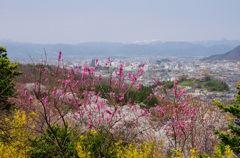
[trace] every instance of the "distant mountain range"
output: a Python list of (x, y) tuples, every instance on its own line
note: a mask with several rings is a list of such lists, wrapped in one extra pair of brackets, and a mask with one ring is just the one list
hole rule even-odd
[(235, 47), (240, 44), (240, 40), (221, 40), (219, 41), (209, 41), (187, 42), (165, 42), (157, 41), (146, 43), (122, 43), (100, 42), (92, 42), (76, 44), (42, 44), (24, 43), (8, 41), (0, 41), (0, 45), (7, 47), (9, 57), (15, 60), (20, 60), (24, 58), (29, 58), (30, 55), (33, 58), (39, 58), (43, 55), (45, 50), (49, 58), (56, 57), (58, 51), (61, 50), (64, 56), (68, 58), (94, 57), (119, 56), (125, 57), (136, 56), (161, 56), (165, 57), (170, 56), (187, 57), (200, 56), (204, 57), (209, 56), (215, 54), (222, 54), (229, 51)]
[(211, 60), (224, 60), (235, 61), (239, 61), (240, 59), (240, 45), (238, 46), (224, 54), (221, 54), (213, 55), (209, 57), (203, 59), (204, 61)]

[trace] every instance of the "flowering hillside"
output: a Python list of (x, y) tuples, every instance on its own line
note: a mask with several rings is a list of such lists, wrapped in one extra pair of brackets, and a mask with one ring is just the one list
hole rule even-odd
[(0, 134), (4, 135), (5, 139), (0, 138), (0, 152), (3, 157), (88, 157), (133, 157), (131, 158), (140, 157), (144, 158), (155, 157), (224, 157), (224, 155), (230, 157), (235, 157), (230, 146), (220, 146), (220, 141), (214, 131), (219, 130), (223, 131), (227, 129), (227, 125), (230, 115), (225, 114), (216, 106), (211, 104), (201, 97), (194, 97), (186, 93), (184, 89), (179, 89), (177, 80), (174, 81), (173, 89), (169, 89), (159, 83), (157, 79), (152, 79), (156, 82), (154, 88), (146, 88), (137, 80), (142, 76), (144, 64), (135, 72), (124, 72), (122, 63), (116, 70), (111, 66), (112, 62), (109, 57), (105, 63), (104, 68), (108, 73), (108, 77), (104, 77), (96, 73), (100, 67), (97, 58), (95, 67), (83, 67), (79, 66), (75, 69), (67, 69), (62, 59), (62, 51), (58, 53), (58, 66), (51, 66), (46, 63), (29, 65), (32, 71), (31, 74), (23, 72), (25, 82), (17, 83), (17, 91), (18, 95), (12, 99), (14, 102), (14, 111), (0, 111), (8, 115), (2, 115), (0, 126)]

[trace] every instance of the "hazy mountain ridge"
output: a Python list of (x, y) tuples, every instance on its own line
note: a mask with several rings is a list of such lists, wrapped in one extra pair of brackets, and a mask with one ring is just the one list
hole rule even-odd
[(240, 60), (240, 45), (238, 46), (224, 54), (221, 54), (213, 55), (209, 57), (202, 59), (205, 60), (223, 60), (236, 61)]
[(94, 57), (103, 56), (133, 56), (140, 55), (145, 56), (149, 55), (169, 56), (209, 56), (215, 54), (222, 54), (230, 50), (239, 45), (240, 41), (223, 40), (225, 41), (213, 41), (191, 42), (166, 42), (156, 41), (148, 43), (140, 43), (142, 44), (134, 43), (122, 43), (100, 42), (91, 42), (75, 44), (43, 44), (23, 43), (7, 41), (0, 41), (0, 45), (7, 47), (8, 53), (9, 58), (28, 57), (28, 53), (32, 57), (39, 57), (44, 54), (44, 49), (49, 57), (55, 57), (57, 52), (60, 50), (64, 53), (65, 56), (96, 56)]

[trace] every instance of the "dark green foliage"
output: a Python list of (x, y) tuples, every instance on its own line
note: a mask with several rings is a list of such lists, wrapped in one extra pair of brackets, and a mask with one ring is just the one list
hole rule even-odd
[[(130, 103), (134, 103), (135, 102), (139, 104), (139, 103), (143, 103), (145, 104), (147, 108), (153, 107), (155, 105), (153, 104), (158, 104), (158, 100), (157, 99), (153, 94), (152, 98), (149, 98), (149, 96), (152, 92), (152, 90), (154, 86), (150, 87), (141, 86), (143, 87), (139, 90), (135, 91), (136, 90), (131, 90), (125, 94), (124, 99), (124, 103), (127, 103), (131, 97), (132, 102)], [(113, 90), (112, 91), (111, 86), (105, 85), (98, 85), (96, 86), (95, 87), (95, 91), (96, 93), (101, 92), (101, 97), (108, 99), (109, 99), (109, 92), (115, 92), (117, 96), (119, 93), (119, 89), (115, 89)], [(116, 99), (116, 102), (118, 102), (118, 99)]]
[(116, 139), (114, 142), (113, 136), (109, 133), (103, 131), (105, 130), (99, 129), (98, 131), (92, 130), (87, 131), (85, 135), (86, 136), (81, 136), (80, 141), (79, 141), (84, 151), (88, 152), (86, 153), (90, 152), (92, 157), (101, 158), (99, 157), (112, 158), (116, 158), (116, 150), (115, 152), (116, 146)]
[(2, 47), (0, 47), (0, 110), (8, 110), (11, 108), (11, 104), (8, 99), (13, 96), (14, 96), (15, 92), (14, 85), (15, 87), (15, 84), (13, 80), (15, 76), (19, 75), (22, 73), (20, 72), (15, 70), (18, 66), (18, 64), (16, 63), (11, 63), (11, 62), (7, 57), (6, 48)]
[(158, 102), (157, 98), (153, 95), (152, 98), (149, 97), (151, 93), (153, 93), (152, 88), (150, 87), (141, 86), (143, 87), (139, 90), (135, 91), (131, 91), (126, 94), (125, 95), (125, 102), (126, 102), (131, 98), (133, 104), (133, 100), (134, 101), (139, 104), (139, 103), (143, 103), (145, 104), (147, 108), (153, 107), (156, 104), (158, 104)]
[(67, 127), (59, 127), (59, 125), (50, 125), (46, 130), (45, 134), (44, 134), (39, 138), (33, 139), (35, 140), (30, 140), (32, 148), (33, 148), (30, 152), (31, 157), (34, 158), (47, 158), (58, 157), (56, 158), (65, 157), (78, 157), (77, 155), (76, 146), (76, 142), (80, 139), (76, 139), (77, 135), (77, 134), (74, 130), (72, 131)]
[(236, 101), (233, 103), (229, 105), (224, 105), (220, 102), (215, 102), (217, 106), (227, 112), (231, 113), (234, 117), (234, 121), (230, 123), (229, 122), (228, 128), (230, 129), (226, 132), (222, 131), (218, 131), (217, 130), (216, 135), (217, 133), (223, 145), (229, 145), (234, 152), (238, 154), (240, 154), (240, 120), (239, 122), (240, 116), (240, 81), (237, 86), (237, 88)]
[(6, 58), (7, 57), (7, 53), (5, 52), (7, 52), (5, 47), (1, 47), (0, 45), (0, 58)]
[(174, 82), (173, 81), (169, 81), (165, 83), (165, 87), (168, 88), (173, 88)]
[(101, 93), (101, 97), (106, 98), (106, 99), (109, 98), (109, 92), (111, 91), (111, 87), (107, 85), (96, 85), (95, 88), (95, 93), (97, 94), (99, 91)]
[(207, 74), (204, 78), (204, 81), (211, 81), (213, 79), (208, 75)]
[[(172, 81), (161, 81), (161, 83), (160, 81), (158, 85), (160, 85), (167, 89), (169, 89), (173, 88), (174, 82)], [(156, 84), (149, 87), (154, 88), (157, 86)]]
[(204, 88), (208, 90), (209, 91), (216, 91), (220, 92), (225, 91), (229, 91), (229, 87), (228, 87), (227, 83), (224, 82), (219, 80), (214, 79), (210, 76), (206, 75), (208, 76), (205, 76), (204, 81), (192, 80), (190, 80), (182, 78), (181, 79), (179, 82), (179, 85), (186, 86), (191, 86), (197, 88)]
[(229, 89), (228, 85), (224, 82), (216, 80), (212, 80), (205, 83), (205, 88), (206, 88), (210, 91), (228, 91)]
[(93, 88), (95, 88), (95, 93), (97, 94), (99, 92), (101, 93), (101, 97), (105, 98), (106, 99), (114, 101), (115, 103), (119, 103), (120, 102), (118, 97), (112, 98), (114, 97), (110, 97), (110, 93), (114, 93), (113, 92), (117, 95), (115, 96), (119, 96), (120, 92), (121, 91), (117, 88), (112, 88), (111, 86), (107, 85), (97, 85)]

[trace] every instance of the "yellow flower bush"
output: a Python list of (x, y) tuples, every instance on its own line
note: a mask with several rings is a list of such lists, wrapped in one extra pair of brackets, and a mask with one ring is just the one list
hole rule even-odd
[[(12, 119), (6, 118), (5, 118), (4, 122), (4, 126), (6, 126), (2, 128), (7, 130), (3, 131), (1, 131), (0, 134), (2, 135), (7, 133), (8, 137), (5, 142), (0, 141), (0, 157), (13, 158), (23, 158), (28, 157), (28, 152), (31, 148), (28, 142), (28, 140), (30, 137), (32, 133), (31, 130), (30, 130), (26, 128), (26, 123), (31, 124), (32, 120), (31, 118), (27, 118), (26, 114), (24, 111), (20, 111), (18, 110), (14, 112), (14, 115)], [(35, 115), (34, 113), (30, 114), (30, 115), (34, 116)], [(34, 128), (34, 126), (29, 127), (32, 128)]]
[(116, 157), (116, 149), (115, 140), (112, 139), (111, 135), (103, 130), (99, 129), (101, 130), (90, 130), (86, 131), (83, 135), (81, 135), (79, 140), (76, 145), (76, 149), (79, 157), (93, 157), (91, 158), (100, 157)]
[(180, 148), (176, 150), (173, 150), (174, 155), (170, 157), (173, 158), (186, 158), (184, 156), (181, 148)]
[[(33, 149), (29, 144), (29, 140), (32, 136), (32, 129), (35, 127), (32, 125), (32, 119), (31, 117), (35, 117), (36, 113), (31, 113), (29, 118), (25, 113), (27, 112), (16, 110), (12, 119), (9, 118), (5, 118), (4, 123), (5, 127), (2, 128), (8, 130), (0, 132), (1, 135), (6, 134), (10, 137), (6, 138), (6, 142), (0, 141), (0, 157), (7, 158), (25, 158), (29, 157), (28, 152)], [(156, 143), (153, 141), (151, 142), (145, 142), (137, 144), (129, 144), (124, 146), (122, 142), (118, 142), (113, 145), (106, 154), (113, 154), (113, 157), (122, 158), (162, 158), (166, 156), (162, 150), (164, 142)], [(97, 149), (92, 147), (99, 143), (99, 139), (102, 139), (102, 136), (99, 136), (99, 132), (95, 130), (89, 130), (87, 136), (81, 135), (79, 140), (76, 144), (76, 148), (77, 154), (79, 158), (91, 158), (95, 157), (94, 153)], [(225, 154), (222, 154), (220, 148), (216, 147), (214, 149), (214, 155), (210, 156), (205, 154), (201, 157), (208, 158), (212, 157), (215, 158), (233, 158), (233, 152), (230, 148), (230, 146), (225, 146)], [(170, 158), (185, 158), (181, 148), (177, 149), (178, 150), (173, 150), (173, 154)], [(196, 150), (191, 148), (190, 153), (190, 158), (198, 158), (202, 155)], [(30, 125), (30, 130), (28, 129), (26, 125)]]
[[(162, 151), (156, 148), (155, 144), (152, 142), (146, 143), (148, 142), (144, 142), (140, 144), (136, 145), (130, 144), (126, 146), (123, 146), (121, 142), (117, 142), (116, 144), (115, 142), (115, 147), (112, 152), (115, 152), (117, 158), (155, 158), (160, 158), (165, 157), (162, 155)], [(83, 143), (77, 143), (77, 147), (78, 156), (81, 158), (92, 158), (94, 157), (92, 153), (87, 150), (86, 149), (82, 144)]]
[(84, 150), (84, 147), (80, 144), (82, 143), (77, 143), (76, 149), (78, 154), (79, 158), (91, 158), (91, 152), (86, 152), (88, 151)]
[[(175, 155), (171, 156), (171, 158), (185, 158), (184, 154), (183, 153), (181, 148), (180, 148), (176, 150), (173, 150), (173, 154)], [(200, 155), (199, 155), (198, 151), (194, 150), (196, 149), (191, 149), (190, 152), (190, 158), (199, 158)], [(204, 155), (205, 157), (203, 158), (208, 158), (208, 156)]]
[(121, 143), (117, 143), (116, 145), (117, 155), (118, 158), (156, 158), (160, 158), (164, 157), (162, 150), (163, 142), (160, 143), (160, 145), (155, 144), (157, 143), (151, 142), (144, 142), (136, 145), (130, 144), (126, 146), (122, 146)]
[(217, 147), (214, 148), (214, 154), (216, 158), (233, 158), (233, 151), (231, 150), (229, 145), (228, 145), (226, 146), (225, 147), (225, 154), (222, 154), (221, 150)]
[(83, 140), (84, 142), (84, 136), (82, 135), (80, 136), (80, 140), (81, 141), (77, 142), (76, 148), (79, 158), (91, 158), (91, 152), (87, 151), (84, 146), (82, 142)]
[[(122, 142), (115, 142), (117, 143), (112, 143), (112, 146), (105, 146), (109, 148), (104, 150), (107, 157), (128, 158), (142, 158), (157, 157), (161, 157), (161, 152), (155, 152), (157, 151), (154, 143), (150, 142), (151, 143), (146, 143), (146, 142), (136, 145), (130, 144), (126, 146), (123, 146)], [(102, 143), (106, 143), (105, 142), (101, 142), (102, 139), (105, 139), (105, 135), (101, 135), (104, 134), (100, 132), (95, 130), (90, 130), (88, 131), (87, 131), (85, 136), (80, 136), (80, 139), (76, 146), (77, 153), (80, 158), (88, 158), (99, 157), (98, 152), (99, 152), (101, 147), (100, 147)], [(108, 142), (108, 139), (104, 140)]]
[(231, 150), (229, 145), (228, 144), (225, 148), (226, 152), (225, 154), (226, 158), (233, 158), (233, 151)]
[[(190, 152), (190, 158), (200, 158), (198, 157), (207, 158), (234, 158), (233, 156), (233, 152), (230, 148), (230, 146), (225, 146), (225, 154), (222, 154), (222, 153), (219, 147), (214, 147), (214, 155), (210, 156), (206, 154), (200, 155), (202, 154), (198, 154), (200, 153), (194, 149), (191, 149)], [(170, 157), (172, 158), (185, 158), (184, 154), (183, 153), (181, 148), (180, 148), (176, 150), (174, 150), (173, 149), (174, 155)]]
[[(137, 144), (129, 144), (125, 146), (123, 144), (120, 140), (119, 142), (114, 143), (114, 147), (109, 149), (110, 151), (107, 153), (115, 153), (113, 157), (120, 158), (163, 158), (167, 157), (162, 150), (163, 149), (164, 141), (157, 143), (153, 141), (151, 142), (145, 142)], [(225, 148), (225, 154), (222, 154), (220, 148), (215, 146), (214, 151), (214, 155), (208, 156), (210, 155), (205, 154), (201, 155), (196, 149), (191, 149), (189, 153), (191, 154), (189, 155), (184, 155), (182, 150), (181, 148), (174, 150), (173, 148), (172, 156), (169, 157), (174, 158), (201, 158), (199, 157), (206, 158), (233, 158), (233, 152), (228, 145)], [(76, 148), (79, 157), (82, 158), (93, 158), (97, 156), (93, 154), (95, 152), (96, 148), (95, 149), (90, 151), (89, 149), (92, 149), (93, 142), (88, 142), (87, 144), (83, 144), (90, 140), (88, 140), (83, 136), (84, 135), (80, 136), (80, 142), (77, 143)], [(95, 130), (89, 130), (87, 133), (91, 134), (93, 136), (97, 136), (99, 133)], [(92, 139), (91, 139), (91, 141), (97, 141)], [(107, 155), (107, 157), (112, 157), (108, 155)]]

